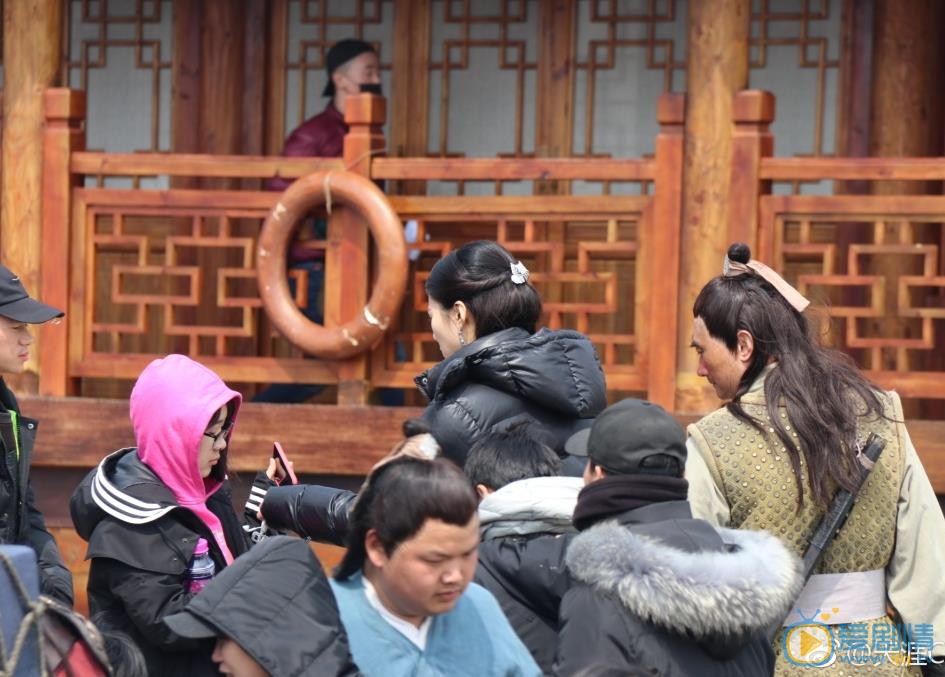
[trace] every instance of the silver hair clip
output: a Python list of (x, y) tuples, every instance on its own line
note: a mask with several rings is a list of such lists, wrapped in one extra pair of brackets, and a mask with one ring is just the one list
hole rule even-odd
[(511, 263), (511, 281), (517, 285), (524, 284), (529, 279), (529, 270), (519, 261)]

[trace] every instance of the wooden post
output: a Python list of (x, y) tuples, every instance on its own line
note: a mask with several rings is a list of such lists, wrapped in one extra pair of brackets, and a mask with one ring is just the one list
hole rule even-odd
[[(554, 0), (541, 3), (539, 18), (539, 57), (538, 61), (535, 142), (535, 156), (540, 157), (570, 157), (572, 150), (572, 133), (574, 113), (574, 71), (577, 4), (566, 0)], [(562, 182), (537, 182), (536, 194), (565, 194), (570, 192)]]
[(48, 89), (44, 94), (43, 100), (46, 123), (43, 142), (42, 223), (43, 257), (41, 275), (44, 302), (65, 311), (67, 315), (64, 321), (41, 329), (43, 355), (40, 364), (39, 394), (62, 396), (72, 394), (68, 377), (68, 359), (70, 316), (70, 276), (72, 268), (70, 252), (72, 215), (72, 190), (78, 182), (69, 169), (72, 152), (85, 149), (85, 132), (82, 125), (86, 111), (85, 91), (62, 89)]
[[(393, 70), (393, 81), (390, 94), (391, 118), (389, 151), (392, 155), (404, 157), (426, 156), (429, 107), (429, 73), (428, 64), (431, 33), (430, 26), (431, 0), (394, 0), (394, 40), (392, 56)], [(416, 181), (406, 191), (402, 185), (397, 193), (423, 193), (424, 182)]]
[(690, 345), (692, 320), (691, 309), (698, 292), (707, 281), (720, 273), (729, 238), (727, 218), (732, 150), (732, 115), (734, 95), (747, 86), (748, 68), (748, 38), (751, 3), (747, 0), (689, 0), (689, 14), (686, 125), (686, 135), (682, 218), (679, 317), (677, 332), (678, 360), (676, 411), (687, 412), (703, 412), (718, 406), (712, 387), (696, 374), (697, 362)]
[[(945, 4), (935, 0), (877, 0), (875, 5), (872, 106), (870, 133), (870, 154), (876, 156), (943, 156), (943, 122), (945, 115)], [(918, 257), (880, 256), (868, 272), (886, 277), (885, 316), (876, 319), (871, 334), (896, 338), (909, 336), (912, 324), (898, 316), (896, 279), (904, 275), (921, 275), (923, 270)], [(923, 351), (923, 355), (910, 355), (903, 347), (893, 351), (876, 351), (880, 363), (871, 365), (873, 369), (909, 370), (914, 369), (942, 370), (943, 339), (939, 336), (938, 350)], [(896, 220), (883, 225), (875, 234), (876, 244), (909, 244), (927, 242), (943, 245), (939, 228), (918, 224), (910, 227)], [(941, 182), (885, 181), (873, 183), (873, 194), (898, 195), (941, 193)], [(923, 406), (921, 416), (943, 416), (941, 405)], [(919, 409), (907, 406), (905, 414), (912, 417), (920, 415)]]
[[(334, 210), (329, 217), (325, 283), (325, 326), (342, 324), (363, 311), (368, 298), (370, 280), (369, 273), (370, 258), (369, 254), (370, 240), (367, 226), (359, 214), (352, 209), (345, 207)], [(382, 129), (386, 116), (386, 99), (372, 94), (360, 94), (346, 99), (345, 120), (350, 129), (344, 140), (343, 160), (348, 170), (370, 177), (372, 158), (386, 147)], [(369, 354), (365, 352), (352, 359), (339, 363), (338, 404), (366, 404), (369, 393), (368, 374)]]
[[(42, 211), (43, 105), (42, 92), (56, 83), (61, 63), (63, 0), (21, 0), (3, 3), (3, 45), (4, 79), (2, 151), (2, 204), (0, 210), (0, 261), (20, 277), (31, 296), (42, 298), (41, 271), (43, 244), (41, 237)], [(14, 387), (21, 391), (37, 393), (37, 356), (42, 354), (41, 337), (37, 335), (32, 354), (25, 376), (12, 379)]]
[(678, 323), (680, 230), (682, 207), (683, 170), (685, 95), (665, 92), (659, 99), (657, 113), (660, 129), (655, 142), (656, 173), (654, 199), (647, 230), (648, 243), (643, 242), (649, 254), (637, 263), (646, 267), (651, 292), (649, 298), (648, 325), (636, 325), (648, 327), (648, 399), (661, 405), (671, 413), (675, 408), (676, 372), (677, 359), (675, 342), (666, 338), (676, 336)]
[(771, 243), (767, 240), (762, 243), (758, 228), (758, 197), (770, 191), (770, 182), (762, 182), (760, 178), (761, 158), (772, 156), (774, 140), (767, 127), (774, 119), (774, 97), (770, 93), (757, 90), (747, 90), (738, 93), (735, 97), (733, 108), (734, 130), (732, 142), (732, 158), (727, 219), (729, 243), (738, 241), (748, 243), (755, 257), (764, 260), (771, 260)]

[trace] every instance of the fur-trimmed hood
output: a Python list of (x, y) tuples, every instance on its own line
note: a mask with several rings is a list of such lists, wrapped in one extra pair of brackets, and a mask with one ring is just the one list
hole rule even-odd
[[(784, 617), (803, 586), (800, 560), (775, 536), (759, 531), (716, 529), (724, 544), (723, 549), (688, 551), (659, 539), (658, 532), (638, 533), (613, 519), (593, 526), (574, 538), (567, 554), (567, 565), (574, 578), (615, 599), (629, 612), (643, 621), (692, 638), (715, 653), (722, 645), (734, 650), (754, 634)], [(699, 520), (691, 520), (696, 524), (709, 525)]]

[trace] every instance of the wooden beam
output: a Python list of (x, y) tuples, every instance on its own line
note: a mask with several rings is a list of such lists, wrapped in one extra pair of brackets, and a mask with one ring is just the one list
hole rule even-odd
[(920, 181), (945, 180), (945, 157), (865, 157), (861, 158), (831, 157), (772, 157), (763, 159), (761, 165), (761, 178), (776, 181), (814, 181), (824, 179), (857, 180), (861, 181), (872, 180)]
[[(265, 146), (267, 77), (266, 41), (268, 33), (268, 13), (269, 5), (267, 0), (245, 0), (243, 68), (241, 150), (243, 154), (254, 155), (265, 155)], [(259, 187), (257, 183), (250, 187)]]
[[(326, 255), (324, 318), (326, 326), (338, 326), (346, 323), (361, 312), (367, 302), (369, 289), (370, 243), (368, 229), (365, 219), (352, 208), (344, 208), (330, 215), (328, 227), (329, 245)], [(343, 158), (346, 169), (370, 178), (374, 155), (382, 152), (386, 144), (382, 129), (386, 118), (386, 99), (372, 94), (359, 94), (347, 98), (345, 104), (345, 120), (350, 128), (344, 139)], [(365, 404), (370, 394), (368, 376), (369, 354), (362, 353), (339, 364), (338, 405)]]
[(266, 124), (264, 143), (264, 152), (269, 155), (277, 155), (281, 152), (286, 134), (285, 125), (286, 67), (288, 45), (288, 0), (269, 0), (267, 7), (269, 14), (269, 29), (267, 69)]
[(404, 157), (426, 156), (429, 112), (429, 70), (428, 65), (431, 34), (430, 22), (431, 0), (394, 0), (394, 36), (398, 36), (392, 47), (392, 86), (389, 94), (391, 109), (390, 137), (388, 143), (388, 151), (393, 155)]
[(758, 196), (770, 192), (769, 183), (762, 179), (760, 170), (763, 159), (773, 154), (773, 137), (769, 130), (769, 125), (774, 119), (774, 97), (768, 92), (757, 90), (746, 90), (737, 93), (734, 100), (733, 109), (734, 130), (733, 134), (729, 192), (726, 219), (728, 230), (728, 241), (733, 242), (745, 242), (750, 246), (756, 258), (765, 260), (769, 253), (760, 251), (757, 246), (756, 235), (758, 228)]
[[(243, 402), (231, 446), (229, 466), (239, 472), (258, 470), (271, 452), (273, 441), (280, 441), (294, 462), (297, 473), (362, 476), (402, 438), (402, 421), (423, 412), (419, 408), (267, 404)], [(21, 411), (40, 420), (40, 433), (32, 460), (33, 467), (62, 468), (93, 468), (108, 452), (135, 444), (126, 400), (110, 399), (25, 396), (21, 399)]]
[[(254, 472), (268, 455), (274, 440), (280, 441), (295, 462), (297, 471), (312, 474), (362, 476), (402, 438), (401, 425), (404, 420), (422, 414), (422, 408), (369, 406), (299, 405), (279, 405), (243, 402), (232, 444), (230, 467), (239, 472)], [(22, 412), (41, 421), (32, 463), (35, 468), (66, 468), (91, 469), (110, 451), (135, 445), (126, 400), (29, 396), (21, 397)], [(945, 494), (945, 421), (909, 420), (906, 427), (938, 494)], [(676, 415), (682, 426), (695, 421), (699, 415)]]
[(683, 184), (682, 180), (684, 147), (683, 127), (685, 116), (685, 95), (665, 92), (658, 101), (658, 117), (660, 129), (655, 146), (657, 172), (652, 209), (649, 210), (641, 255), (636, 258), (640, 270), (638, 288), (649, 289), (649, 294), (637, 294), (639, 307), (636, 326), (649, 329), (645, 353), (648, 357), (647, 374), (647, 398), (672, 412), (675, 408), (677, 357), (675, 344), (665, 338), (677, 335), (677, 309), (679, 297), (680, 229)]
[[(568, 158), (571, 154), (573, 145), (575, 44), (577, 29), (577, 4), (568, 0), (548, 0), (540, 4), (539, 17), (536, 118), (535, 123), (535, 155), (539, 157)], [(569, 192), (568, 185), (543, 181), (536, 186), (536, 194), (561, 194)], [(558, 238), (564, 237), (563, 225), (556, 223), (548, 236)]]
[[(202, 0), (174, 0), (172, 16), (173, 51), (172, 59), (171, 130), (171, 150), (175, 153), (190, 153), (197, 152), (199, 148), (199, 113), (201, 102), (200, 71)], [(183, 187), (193, 183), (189, 181), (176, 181), (173, 185)]]
[(750, 0), (689, 0), (686, 131), (680, 270), (679, 319), (677, 333), (677, 411), (700, 411), (716, 400), (712, 388), (701, 379), (693, 379), (697, 366), (694, 352), (689, 348), (692, 319), (691, 308), (697, 294), (707, 281), (721, 272), (722, 261), (729, 242), (727, 215), (730, 179), (729, 173), (732, 154), (733, 114), (733, 99), (736, 92), (746, 87), (748, 80), (748, 38), (751, 8)]
[[(871, 101), (870, 154), (874, 156), (942, 156), (945, 112), (945, 4), (935, 0), (877, 0), (875, 5), (874, 42)], [(939, 335), (936, 348), (923, 354), (909, 353), (904, 348), (893, 351), (878, 351), (883, 364), (872, 364), (873, 369), (941, 371), (945, 366), (945, 340)], [(891, 218), (875, 233), (874, 244), (906, 244), (941, 241), (941, 228), (936, 224), (905, 224)], [(901, 318), (897, 310), (897, 284), (886, 284), (885, 289), (885, 315), (867, 323), (869, 333), (875, 336), (895, 337), (908, 336), (912, 328), (910, 320)], [(879, 256), (868, 262), (867, 272), (880, 275), (891, 281), (906, 275), (922, 274), (922, 267), (913, 257)], [(883, 181), (872, 185), (873, 194), (902, 196), (925, 194), (941, 194), (942, 188), (939, 181)], [(934, 412), (923, 405), (922, 414), (931, 417), (945, 416), (945, 409), (936, 405)], [(920, 409), (906, 403), (906, 416), (919, 416)]]
[(71, 170), (78, 174), (114, 176), (152, 176), (156, 175), (242, 178), (271, 177), (297, 178), (317, 170), (342, 170), (344, 166), (342, 160), (335, 158), (283, 158), (279, 157), (223, 154), (149, 153), (135, 153), (131, 154), (92, 152), (77, 152), (72, 157)]
[[(863, 157), (869, 155), (869, 140), (871, 120), (870, 100), (872, 85), (873, 27), (874, 0), (845, 0), (843, 5), (840, 65), (840, 80), (837, 99), (836, 154), (842, 157)], [(838, 185), (838, 192), (857, 194), (868, 193), (868, 186), (861, 182), (846, 182)]]
[[(78, 182), (69, 169), (71, 152), (85, 147), (84, 121), (86, 100), (84, 91), (54, 88), (45, 91), (43, 99), (46, 122), (43, 147), (43, 187), (42, 238), (44, 249), (42, 272), (43, 302), (67, 311), (70, 302), (69, 273), (71, 268), (70, 229), (73, 189)], [(47, 324), (39, 329), (43, 351), (40, 363), (39, 393), (46, 395), (70, 395), (67, 363), (70, 321), (61, 322)]]
[(626, 181), (654, 180), (655, 176), (655, 166), (652, 160), (634, 159), (539, 158), (518, 158), (512, 163), (506, 158), (378, 158), (372, 166), (372, 179), (434, 179), (483, 181), (502, 180), (543, 180), (566, 179)]
[[(17, 275), (32, 295), (42, 298), (41, 277), (42, 241), (42, 173), (44, 116), (42, 91), (56, 85), (61, 64), (63, 0), (22, 0), (3, 3), (3, 61), (4, 73), (2, 149), (2, 165), (0, 209), (0, 260)], [(18, 392), (37, 392), (37, 356), (42, 354), (41, 338), (37, 337), (25, 375), (9, 379)]]
[(497, 216), (508, 218), (523, 215), (536, 216), (593, 214), (595, 218), (621, 218), (629, 212), (640, 212), (647, 208), (651, 198), (644, 196), (555, 196), (487, 196), (483, 197), (463, 196), (393, 196), (388, 199), (397, 214), (414, 216), (427, 215), (448, 215), (452, 217), (460, 217), (466, 215), (485, 218)]

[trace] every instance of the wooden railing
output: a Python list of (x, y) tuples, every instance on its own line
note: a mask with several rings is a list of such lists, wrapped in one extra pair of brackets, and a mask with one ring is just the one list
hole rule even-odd
[[(411, 387), (413, 376), (440, 358), (426, 320), (423, 284), (434, 261), (460, 243), (477, 238), (497, 239), (527, 264), (545, 302), (545, 325), (580, 329), (595, 341), (612, 391), (638, 393), (673, 409), (677, 377), (677, 335), (680, 265), (688, 255), (680, 250), (683, 155), (683, 97), (666, 94), (660, 102), (653, 158), (383, 158), (384, 99), (364, 94), (349, 105), (344, 157), (331, 159), (100, 153), (84, 150), (82, 92), (51, 90), (46, 95), (43, 295), (69, 310), (65, 325), (44, 335), (39, 388), (44, 395), (101, 394), (95, 382), (133, 378), (150, 358), (173, 350), (192, 353), (232, 382), (299, 382), (336, 384), (340, 404), (364, 404), (372, 387)], [(828, 339), (851, 354), (874, 379), (912, 399), (945, 400), (945, 256), (945, 196), (911, 194), (918, 183), (945, 179), (945, 160), (938, 158), (776, 158), (768, 128), (774, 116), (774, 98), (763, 92), (741, 92), (735, 100), (728, 239), (743, 240), (819, 304)], [(401, 315), (374, 350), (345, 361), (309, 360), (272, 331), (262, 310), (255, 279), (255, 243), (261, 224), (280, 194), (263, 189), (266, 178), (297, 177), (317, 169), (354, 171), (382, 183), (398, 216), (416, 224), (406, 298)], [(354, 211), (335, 203), (325, 239), (308, 243), (325, 251), (325, 324), (341, 325), (364, 306), (372, 280), (368, 230)], [(603, 195), (571, 194), (574, 181), (600, 183)], [(607, 190), (615, 183), (632, 184), (637, 195)], [(469, 186), (484, 185), (498, 194), (471, 196)], [(800, 194), (800, 186), (819, 181), (820, 194)], [(141, 188), (158, 176), (167, 188)], [(118, 176), (132, 187), (113, 187)], [(771, 190), (788, 185), (789, 195)]]
[[(938, 182), (936, 194), (922, 194), (928, 183), (945, 181), (945, 158), (771, 158), (772, 140), (767, 128), (774, 118), (774, 98), (766, 92), (751, 91), (738, 94), (735, 109), (736, 136), (732, 173), (730, 224), (734, 237), (754, 244), (757, 257), (770, 263), (818, 305), (825, 338), (852, 355), (870, 378), (910, 399), (933, 400), (912, 414), (942, 419), (945, 393), (945, 197)], [(817, 182), (829, 190), (824, 194), (798, 194), (798, 186)], [(792, 187), (791, 194), (773, 194), (772, 183)]]
[[(348, 132), (343, 158), (328, 159), (101, 153), (84, 150), (82, 92), (51, 90), (45, 95), (47, 113), (44, 240), (52, 244), (43, 265), (44, 297), (68, 309), (66, 322), (44, 346), (40, 382), (41, 394), (102, 394), (89, 379), (132, 379), (151, 358), (170, 351), (186, 352), (202, 360), (228, 381), (265, 383), (273, 381), (336, 384), (339, 403), (364, 404), (372, 387), (411, 387), (413, 376), (439, 359), (428, 325), (423, 281), (435, 261), (459, 243), (478, 238), (497, 239), (525, 262), (545, 301), (545, 323), (552, 327), (575, 327), (589, 334), (598, 346), (611, 389), (641, 393), (672, 408), (675, 377), (675, 346), (654, 336), (676, 334), (678, 235), (682, 162), (683, 99), (678, 95), (666, 95), (659, 103), (660, 129), (653, 158), (625, 159), (379, 158), (385, 142), (379, 131), (384, 121), (383, 99), (365, 94), (347, 107)], [(320, 169), (356, 171), (375, 180), (415, 187), (421, 182), (532, 181), (556, 194), (471, 196), (412, 194), (390, 195), (390, 203), (403, 221), (416, 221), (409, 287), (403, 312), (382, 343), (369, 353), (339, 362), (306, 359), (268, 328), (255, 283), (255, 241), (262, 223), (280, 195), (263, 189), (263, 180), (277, 176), (292, 178)], [(336, 203), (328, 220), (328, 239), (308, 243), (325, 251), (325, 324), (342, 324), (363, 307), (372, 280), (366, 229), (355, 211)], [(571, 180), (637, 183), (640, 195), (576, 196), (561, 188)], [(156, 176), (169, 184), (165, 189), (142, 188)], [(118, 176), (132, 187), (112, 187)], [(670, 262), (656, 271), (652, 261)]]

